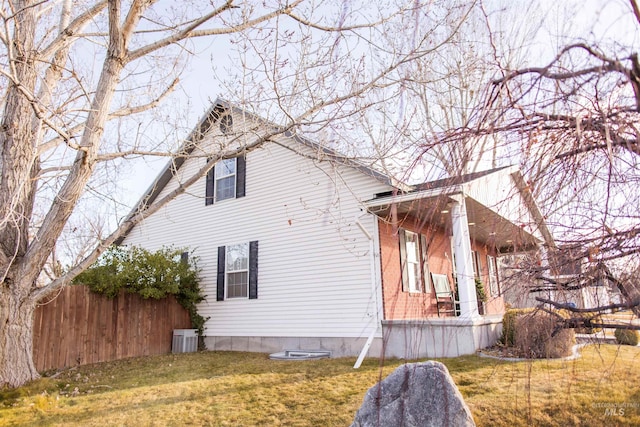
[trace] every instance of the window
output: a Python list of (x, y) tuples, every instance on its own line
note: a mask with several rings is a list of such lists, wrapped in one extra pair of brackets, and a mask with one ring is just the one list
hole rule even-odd
[(257, 240), (251, 242), (218, 247), (217, 288), (217, 300), (221, 301), (225, 299), (242, 298), (257, 299), (257, 288), (258, 244)]
[(234, 158), (221, 160), (208, 172), (206, 179), (206, 184), (205, 205), (211, 205), (217, 202), (228, 199), (245, 197), (245, 189), (246, 159), (242, 156)]
[(226, 298), (248, 297), (249, 244), (239, 244), (237, 245), (231, 245), (226, 247), (226, 275), (225, 279), (226, 285)]
[(236, 175), (236, 158), (226, 159), (221, 161), (216, 164), (215, 171), (215, 201), (219, 201), (229, 199), (235, 197)]
[(412, 232), (407, 231), (405, 234), (405, 240), (406, 256), (405, 262), (407, 266), (408, 278), (408, 288), (410, 292), (419, 292), (421, 283), (420, 260), (419, 240), (417, 234)]
[(427, 259), (427, 242), (425, 236), (410, 231), (399, 229), (400, 245), (400, 253), (402, 273), (402, 283), (403, 291), (408, 292), (422, 292), (423, 290), (430, 293), (429, 278), (429, 273)]
[(487, 254), (487, 263), (489, 275), (489, 281), (491, 296), (496, 296), (500, 295), (499, 279), (498, 274), (497, 261), (496, 257)]

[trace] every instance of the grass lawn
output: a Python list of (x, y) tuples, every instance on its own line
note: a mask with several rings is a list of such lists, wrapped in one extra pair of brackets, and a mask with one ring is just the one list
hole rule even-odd
[[(398, 360), (386, 360), (382, 368), (378, 360), (368, 359), (358, 371), (352, 368), (355, 358), (298, 362), (272, 361), (262, 354), (226, 352), (204, 352), (195, 354), (171, 355), (143, 358), (85, 366), (66, 371), (54, 378), (44, 378), (20, 389), (0, 391), (0, 425), (30, 426), (35, 425), (95, 426), (115, 425), (138, 426), (192, 425), (239, 426), (349, 426), (367, 389), (403, 362)], [(440, 360), (446, 364), (472, 411), (476, 423), (481, 426), (505, 426), (524, 425), (565, 426), (640, 425), (640, 348), (610, 345), (584, 347), (581, 358), (571, 361), (504, 362), (472, 356)]]

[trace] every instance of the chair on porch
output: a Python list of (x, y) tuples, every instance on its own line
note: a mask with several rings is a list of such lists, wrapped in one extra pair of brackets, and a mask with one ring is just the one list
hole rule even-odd
[(451, 288), (447, 275), (443, 274), (437, 274), (431, 273), (432, 283), (433, 283), (436, 299), (438, 316), (440, 317), (441, 313), (446, 314), (452, 314), (456, 317), (458, 315), (456, 307), (459, 302), (455, 300), (455, 295)]

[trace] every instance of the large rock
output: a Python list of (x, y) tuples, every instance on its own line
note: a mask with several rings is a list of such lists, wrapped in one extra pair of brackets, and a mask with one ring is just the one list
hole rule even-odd
[(379, 383), (369, 389), (351, 427), (412, 427), (432, 426), (436, 427), (449, 426), (475, 426), (471, 413), (454, 383), (445, 365), (439, 362), (427, 361), (429, 362), (406, 364), (398, 368), (386, 378)]

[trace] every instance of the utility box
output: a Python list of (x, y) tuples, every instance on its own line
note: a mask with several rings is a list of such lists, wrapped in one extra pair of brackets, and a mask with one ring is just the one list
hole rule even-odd
[(173, 332), (172, 349), (172, 353), (177, 353), (196, 352), (198, 345), (198, 335), (196, 329), (174, 329)]

